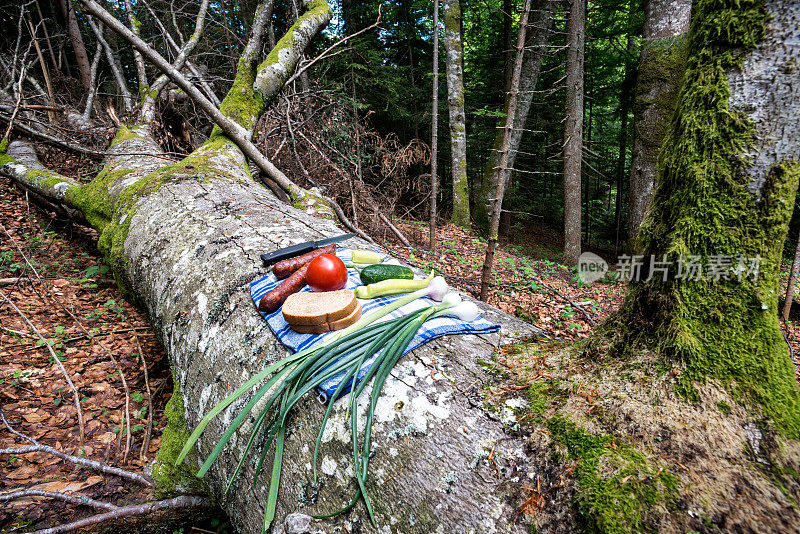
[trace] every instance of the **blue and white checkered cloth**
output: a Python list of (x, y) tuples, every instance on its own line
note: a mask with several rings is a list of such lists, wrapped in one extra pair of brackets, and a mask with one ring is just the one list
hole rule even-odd
[[(500, 325), (489, 322), (480, 315), (470, 324), (456, 318), (444, 316), (431, 319), (425, 322), (405, 350), (404, 355), (432, 339), (448, 334), (476, 334), (496, 332), (500, 329)], [(266, 320), (271, 329), (282, 343), (295, 352), (311, 347), (325, 339), (332, 333), (318, 334), (301, 334), (294, 331), (285, 320), (280, 309), (270, 314), (259, 312)], [(275, 278), (274, 273), (250, 283), (251, 296), (257, 308), (262, 297), (281, 282)], [(381, 321), (398, 317), (436, 303), (427, 297), (409, 303), (386, 315)], [(359, 300), (364, 314), (372, 310), (401, 298), (402, 294), (367, 300)], [(326, 399), (331, 397), (346, 373), (343, 372), (320, 385), (320, 391)], [(348, 273), (346, 288), (353, 289), (362, 284), (358, 272), (351, 268)], [(365, 361), (356, 378), (356, 384), (360, 381), (372, 365), (376, 356)], [(338, 249), (336, 254), (345, 262), (352, 261), (352, 251), (348, 249)], [(383, 263), (400, 264), (397, 260), (384, 255)], [(349, 386), (345, 386), (342, 395), (349, 391)], [(307, 285), (302, 291), (311, 291)]]

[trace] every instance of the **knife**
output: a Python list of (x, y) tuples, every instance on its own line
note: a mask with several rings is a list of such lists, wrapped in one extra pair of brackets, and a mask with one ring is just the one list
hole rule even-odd
[(332, 244), (341, 242), (351, 238), (357, 235), (356, 233), (349, 233), (316, 241), (309, 241), (276, 250), (272, 252), (260, 255), (265, 267), (282, 260), (301, 255), (312, 251), (318, 248)]

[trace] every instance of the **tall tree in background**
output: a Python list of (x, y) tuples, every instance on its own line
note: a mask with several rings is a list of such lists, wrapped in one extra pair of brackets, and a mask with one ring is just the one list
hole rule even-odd
[(435, 251), (437, 215), (438, 175), (437, 171), (438, 145), (438, 107), (439, 73), (438, 61), (439, 53), (439, 0), (434, 0), (433, 29), (433, 77), (431, 127), (431, 186), (430, 201), (429, 238), (430, 250)]
[(567, 50), (565, 107), (566, 115), (563, 150), (564, 170), (564, 263), (569, 266), (577, 265), (581, 250), (581, 178), (583, 139), (584, 83), (585, 7), (585, 0), (571, 0), (567, 28), (568, 46)]
[(74, 52), (81, 80), (85, 90), (90, 91), (92, 87), (91, 72), (91, 67), (75, 14), (74, 8), (70, 0), (60, 0), (60, 4), (64, 17), (66, 21), (67, 29)]
[(467, 175), (466, 138), (466, 121), (464, 107), (463, 61), (462, 30), (461, 10), (459, 0), (444, 0), (444, 14), (446, 62), (446, 73), (448, 93), (449, 119), (451, 142), (452, 181), (453, 203), (452, 222), (459, 226), (468, 228), (470, 224), (469, 189)]
[(632, 22), (632, 12), (636, 5), (632, 2), (629, 7), (627, 18), (627, 26), (625, 64), (625, 73), (620, 94), (619, 114), (620, 118), (619, 146), (617, 156), (616, 179), (615, 220), (615, 236), (614, 240), (615, 250), (618, 253), (621, 236), (622, 216), (622, 194), (626, 164), (626, 157), (628, 145), (628, 122), (631, 100), (631, 95), (635, 81), (635, 74), (633, 58), (636, 47), (635, 31)]
[(632, 153), (628, 211), (628, 232), (629, 246), (633, 246), (650, 204), (657, 174), (657, 162), (659, 151), (669, 126), (669, 118), (673, 113), (683, 73), (685, 58), (685, 36), (689, 30), (692, 5), (692, 0), (646, 0), (642, 49), (638, 70), (634, 100), (634, 143)]
[[(542, 63), (546, 53), (546, 45), (552, 32), (556, 2), (552, 0), (538, 0), (532, 9), (526, 34), (524, 57), (521, 68), (519, 86), (517, 92), (517, 106), (506, 152), (508, 160), (506, 167), (499, 166), (501, 151), (506, 133), (505, 124), (509, 99), (508, 93), (505, 100), (506, 113), (498, 122), (493, 145), (488, 156), (481, 183), (476, 195), (477, 200), (473, 209), (473, 217), (480, 226), (488, 229), (490, 212), (501, 173), (510, 174), (514, 166), (533, 99), (533, 94), (537, 84)], [(513, 63), (509, 62), (512, 66), (509, 70), (509, 86), (512, 72), (513, 74)], [(509, 175), (501, 178), (507, 186), (509, 182)], [(508, 21), (512, 18), (510, 12), (505, 14)]]
[(508, 168), (509, 145), (516, 116), (518, 96), (526, 37), (531, 4), (531, 0), (526, 0), (524, 6), (522, 17), (520, 21), (518, 39), (513, 72), (509, 90), (507, 110), (503, 141), (500, 152), (500, 158), (498, 164), (498, 173), (500, 177), (496, 187), (495, 198), (492, 209), (487, 247), (482, 273), (480, 299), (485, 302), (488, 298), (488, 290), (495, 250), (497, 245), (501, 211), (504, 193), (506, 185), (505, 181), (509, 175)]

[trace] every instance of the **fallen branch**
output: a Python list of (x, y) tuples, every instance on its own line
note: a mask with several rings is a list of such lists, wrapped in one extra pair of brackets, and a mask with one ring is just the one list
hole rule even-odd
[(64, 493), (35, 489), (28, 489), (9, 493), (0, 494), (0, 502), (6, 502), (31, 497), (43, 497), (57, 499), (77, 505), (83, 505), (108, 510), (117, 510), (120, 508), (110, 503), (96, 500), (84, 495), (72, 495)]
[(0, 278), (0, 286), (14, 285), (19, 283), (32, 282), (34, 281), (30, 278), (24, 277), (13, 277), (11, 278)]
[(400, 230), (380, 211), (376, 210), (379, 217), (401, 242), (406, 248), (411, 248), (411, 244)]
[(120, 507), (112, 511), (96, 515), (66, 524), (33, 532), (32, 534), (57, 534), (76, 530), (108, 521), (139, 515), (145, 515), (164, 510), (171, 510), (187, 508), (204, 508), (212, 506), (211, 499), (199, 496), (184, 495), (167, 500), (147, 502), (143, 504)]
[(533, 279), (551, 292), (555, 294), (560, 297), (566, 301), (572, 306), (579, 310), (587, 321), (591, 326), (595, 326), (597, 324), (595, 322), (586, 310), (566, 296), (544, 282), (538, 277), (532, 276)]
[(364, 239), (374, 245), (378, 244), (367, 234), (357, 227), (347, 218), (342, 209), (337, 202), (330, 197), (325, 196), (324, 199), (331, 205), (344, 226), (352, 232), (356, 233)]
[(7, 122), (10, 126), (13, 122), (13, 128), (27, 135), (69, 150), (80, 153), (94, 156), (103, 157), (104, 153), (78, 145), (56, 137), (18, 122), (14, 122), (13, 118), (3, 113), (0, 113), (0, 120)]
[(79, 465), (89, 467), (98, 471), (128, 479), (140, 484), (150, 487), (153, 486), (152, 482), (142, 475), (119, 468), (107, 465), (100, 462), (72, 455), (58, 450), (54, 448), (40, 443), (34, 439), (19, 432), (12, 428), (6, 419), (2, 410), (0, 410), (0, 418), (7, 429), (13, 434), (32, 443), (32, 446), (17, 448), (6, 448), (0, 449), (0, 454), (12, 454), (16, 455), (37, 452), (45, 452), (69, 462)]

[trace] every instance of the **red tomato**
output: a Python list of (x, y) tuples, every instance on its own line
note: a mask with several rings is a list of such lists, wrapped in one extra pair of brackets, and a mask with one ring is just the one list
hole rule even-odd
[(321, 254), (315, 258), (309, 263), (306, 275), (306, 280), (311, 289), (318, 292), (331, 291), (341, 289), (345, 287), (348, 276), (348, 272), (342, 260), (336, 256), (331, 254)]

